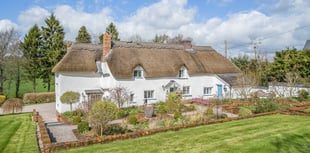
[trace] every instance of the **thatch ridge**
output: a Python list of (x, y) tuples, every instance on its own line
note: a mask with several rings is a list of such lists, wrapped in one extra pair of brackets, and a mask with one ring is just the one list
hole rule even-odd
[[(212, 48), (208, 46), (193, 46), (193, 48), (189, 50), (184, 49), (183, 45), (173, 44), (140, 43), (124, 42), (113, 42), (112, 47), (112, 51), (108, 54), (107, 59), (103, 62), (107, 62), (111, 71), (113, 76), (117, 79), (128, 79), (132, 78), (134, 68), (139, 65), (144, 69), (144, 77), (147, 78), (170, 77), (177, 77), (179, 71), (182, 66), (185, 66), (188, 70), (189, 75), (212, 74), (240, 73), (239, 69), (227, 59)], [(73, 44), (63, 59), (54, 67), (53, 72), (63, 72), (67, 71), (72, 72), (72, 71), (87, 72), (96, 72), (96, 61), (100, 60), (102, 47), (101, 45), (85, 44)]]

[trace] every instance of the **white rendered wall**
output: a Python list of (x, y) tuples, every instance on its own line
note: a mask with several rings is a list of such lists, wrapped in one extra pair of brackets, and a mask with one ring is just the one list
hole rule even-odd
[[(172, 80), (173, 80), (180, 85), (180, 89), (182, 90), (184, 86), (190, 86), (190, 94), (183, 98), (185, 99), (198, 98), (205, 98), (203, 99), (213, 98), (217, 97), (217, 85), (222, 85), (222, 89), (223, 97), (227, 96), (230, 91), (229, 85), (222, 80), (215, 74), (203, 75), (190, 76), (187, 78), (170, 77), (162, 78), (148, 78), (121, 80), (116, 80), (112, 75), (106, 63), (101, 63), (101, 67), (102, 73), (57, 73), (55, 81), (56, 103), (56, 110), (61, 113), (66, 111), (70, 111), (70, 105), (66, 104), (62, 104), (60, 101), (60, 96), (64, 93), (68, 91), (74, 91), (78, 92), (82, 94), (85, 90), (98, 89), (110, 89), (116, 87), (124, 87), (128, 89), (134, 95), (134, 99), (135, 105), (144, 105), (144, 90), (154, 90), (154, 98), (148, 100), (148, 104), (166, 100), (167, 92), (169, 89), (162, 89)], [(212, 87), (212, 93), (208, 95), (204, 95), (204, 87)], [(78, 105), (78, 103), (72, 105), (73, 111)], [(84, 101), (82, 100), (83, 96), (81, 96), (80, 102)], [(225, 94), (224, 88), (228, 89)]]
[[(82, 92), (83, 94), (85, 90), (92, 89), (100, 89), (101, 87), (101, 77), (99, 74), (95, 73), (56, 73), (55, 78), (55, 84), (56, 104), (56, 110), (60, 113), (62, 113), (66, 111), (70, 111), (70, 105), (68, 104), (62, 104), (60, 100), (61, 95), (66, 92), (69, 91), (79, 92), (81, 94), (80, 98), (80, 102), (82, 102), (83, 100)], [(79, 103), (76, 103), (71, 105), (73, 110), (78, 107)]]

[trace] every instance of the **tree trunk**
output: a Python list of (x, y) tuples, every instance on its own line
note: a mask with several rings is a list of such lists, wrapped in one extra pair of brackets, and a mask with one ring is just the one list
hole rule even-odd
[(48, 87), (48, 92), (50, 92), (51, 82), (50, 76), (47, 81), (47, 86), (48, 84), (47, 89)]
[(18, 60), (17, 67), (17, 75), (16, 84), (15, 97), (20, 97), (18, 96), (19, 94), (20, 80), (20, 64)]
[(4, 77), (3, 73), (3, 70), (1, 62), (0, 64), (0, 95), (3, 95), (3, 90), (4, 80), (3, 75)]
[(102, 125), (100, 125), (100, 126), (100, 134), (102, 137), (103, 129)]
[(36, 93), (36, 78), (33, 78), (33, 82), (32, 80), (33, 86), (33, 92)]

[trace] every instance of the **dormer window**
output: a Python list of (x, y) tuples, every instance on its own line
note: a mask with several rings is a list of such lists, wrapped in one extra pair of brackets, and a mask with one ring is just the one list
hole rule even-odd
[(134, 70), (133, 75), (134, 78), (138, 78), (139, 79), (143, 78), (143, 68), (141, 66), (137, 66)]
[(187, 70), (183, 65), (179, 70), (178, 78), (188, 78)]
[(180, 69), (179, 72), (179, 78), (184, 78), (184, 69)]

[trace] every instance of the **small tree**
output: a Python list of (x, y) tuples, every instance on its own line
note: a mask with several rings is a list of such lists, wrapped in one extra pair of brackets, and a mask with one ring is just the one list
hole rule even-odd
[(60, 98), (61, 102), (66, 104), (70, 104), (70, 111), (72, 111), (72, 104), (78, 102), (80, 98), (80, 94), (78, 92), (68, 91), (69, 92), (65, 92)]
[(128, 90), (126, 90), (128, 89), (120, 86), (119, 86), (117, 87), (116, 87), (110, 90), (110, 93), (111, 99), (114, 103), (115, 102), (118, 107), (119, 108), (123, 106), (126, 101), (127, 103), (130, 97), (130, 94)]
[(15, 112), (22, 111), (23, 107), (23, 103), (22, 99), (16, 98), (12, 98), (7, 100), (6, 100), (2, 106), (3, 112), (6, 113), (12, 112), (14, 114)]
[(183, 106), (183, 104), (181, 102), (182, 97), (181, 94), (180, 94), (176, 92), (171, 92), (170, 94), (169, 92), (168, 98), (166, 102), (167, 110), (169, 113), (173, 113), (177, 111), (181, 111), (181, 110)]
[(78, 34), (77, 38), (76, 36), (76, 41), (80, 43), (91, 43), (91, 37), (87, 30), (85, 26), (82, 26), (79, 31)]
[(116, 117), (118, 110), (115, 104), (111, 102), (98, 101), (92, 106), (91, 110), (88, 115), (88, 119), (90, 124), (98, 129), (99, 127), (100, 131), (100, 135), (102, 136), (103, 131), (104, 127), (109, 123), (107, 122), (114, 120)]

